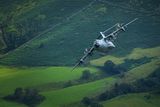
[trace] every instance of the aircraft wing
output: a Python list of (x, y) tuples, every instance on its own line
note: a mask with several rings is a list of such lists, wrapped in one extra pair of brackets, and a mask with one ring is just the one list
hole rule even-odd
[[(101, 36), (102, 37), (108, 39), (111, 37), (115, 37), (115, 35), (118, 35), (116, 34), (122, 31), (125, 31), (125, 28), (130, 24), (137, 20), (139, 18), (135, 18), (135, 19), (131, 21), (124, 25), (122, 25), (118, 24), (118, 23), (109, 28), (102, 32), (99, 33), (102, 34), (97, 37), (98, 40)], [(91, 55), (95, 48), (95, 44), (93, 44), (91, 48), (85, 52), (83, 57), (76, 63), (72, 70), (72, 71), (78, 66), (84, 63), (85, 59), (90, 55)], [(117, 25), (118, 28), (117, 29), (106, 36), (104, 34), (110, 30), (116, 27)]]
[[(117, 23), (114, 25), (102, 32), (104, 35), (106, 33), (118, 25), (118, 23)], [(97, 38), (98, 39), (100, 39), (102, 37), (101, 33)]]
[(125, 28), (130, 24), (137, 20), (139, 18), (136, 18), (126, 24), (121, 26), (122, 25), (118, 24), (115, 26), (119, 27), (114, 31), (105, 37), (105, 38), (109, 38), (114, 36), (118, 34), (116, 33), (122, 32), (120, 31), (125, 31)]
[(72, 71), (78, 66), (84, 63), (85, 59), (90, 55), (91, 55), (95, 48), (95, 47), (94, 43), (91, 48), (86, 52), (85, 52), (83, 57), (76, 63), (72, 70)]

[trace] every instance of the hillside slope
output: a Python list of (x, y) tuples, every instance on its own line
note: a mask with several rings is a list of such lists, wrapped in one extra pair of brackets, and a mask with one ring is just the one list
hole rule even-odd
[[(158, 95), (151, 94), (147, 93), (139, 93), (135, 94), (130, 94), (118, 97), (108, 101), (104, 102), (103, 103), (104, 107), (159, 107), (160, 96)], [(152, 98), (147, 99), (147, 96), (149, 96)]]
[[(60, 107), (66, 105), (66, 106), (70, 104), (76, 106), (77, 101), (79, 103), (82, 98), (87, 96), (91, 97), (103, 92), (107, 89), (110, 89), (117, 81), (120, 82), (131, 83), (134, 81), (144, 78), (148, 77), (151, 74), (159, 67), (160, 62), (158, 58), (157, 54), (150, 54), (149, 57), (153, 57), (151, 61), (137, 66), (131, 65), (135, 67), (131, 68), (128, 72), (125, 72), (125, 74), (123, 78), (119, 78), (121, 77), (115, 75), (104, 78), (97, 80), (92, 81), (85, 83), (75, 85), (58, 89), (50, 88), (50, 87), (54, 85), (54, 83), (66, 82), (70, 80), (74, 80), (80, 78), (81, 74), (82, 76), (82, 71), (86, 69), (89, 69), (91, 73), (96, 73), (96, 72), (100, 73), (101, 71), (100, 69), (92, 67), (93, 68), (83, 68), (85, 67), (75, 69), (75, 72), (70, 72), (71, 68), (69, 67), (29, 67), (18, 67), (0, 66), (0, 95), (0, 106), (7, 107), (12, 107), (16, 106), (23, 107), (23, 105), (15, 103), (9, 102), (9, 103), (5, 101), (1, 98), (11, 93), (12, 93), (15, 88), (20, 87), (26, 88), (28, 87), (35, 88), (39, 89), (40, 88), (46, 89), (40, 92), (42, 94), (47, 98), (38, 106), (43, 107), (51, 107), (49, 106)], [(140, 94), (141, 98), (138, 94), (134, 96), (130, 95), (125, 97), (121, 97), (119, 98), (123, 101), (122, 104), (123, 106), (124, 99), (128, 98), (128, 102), (131, 104), (136, 103), (133, 101), (140, 101), (141, 105), (146, 105), (146, 100), (142, 97), (145, 95), (141, 95)], [(107, 105), (113, 105), (113, 106), (118, 104), (116, 100), (110, 101), (102, 102), (102, 104)], [(124, 58), (130, 58), (131, 55), (134, 55), (138, 52), (134, 51), (129, 55)], [(142, 49), (141, 51), (144, 55), (148, 53), (149, 52), (145, 50), (147, 49)], [(160, 48), (151, 48), (148, 50), (153, 50), (155, 51)], [(147, 103), (149, 107), (155, 107), (151, 105), (153, 104), (148, 104), (149, 102)], [(157, 101), (155, 96), (154, 98), (153, 96), (153, 101)], [(141, 59), (141, 57), (137, 58), (139, 57), (136, 58)], [(128, 105), (125, 106), (128, 107)], [(151, 99), (152, 101), (152, 96)]]
[[(110, 54), (123, 56), (128, 53), (135, 48), (146, 48), (150, 47), (159, 46), (159, 35), (160, 33), (159, 28), (160, 24), (158, 15), (152, 15), (150, 11), (144, 9), (143, 8), (144, 12), (133, 10), (136, 9), (130, 6), (127, 7), (132, 9), (123, 8), (122, 2), (116, 2), (115, 1), (116, 5), (111, 4), (107, 2), (96, 1), (85, 8), (80, 8), (72, 14), (68, 14), (68, 16), (73, 16), (67, 20), (66, 17), (62, 17), (66, 20), (59, 24), (55, 27), (44, 34), (39, 36), (33, 40), (27, 43), (13, 51), (8, 53), (8, 54), (1, 58), (0, 62), (1, 64), (18, 65), (26, 65), (30, 66), (34, 65), (71, 65), (75, 63), (77, 59), (81, 57), (85, 48), (90, 46), (95, 39), (99, 33), (99, 31), (102, 31), (109, 27), (118, 22), (126, 23), (136, 17), (140, 18), (138, 21), (129, 26), (126, 33), (120, 34), (118, 38), (115, 42), (116, 46), (117, 46)], [(64, 12), (59, 12), (62, 14)], [(90, 3), (85, 3), (88, 4)], [(84, 7), (87, 5), (83, 6)]]
[[(37, 36), (44, 34), (56, 26), (60, 23), (67, 19), (67, 18), (72, 17), (72, 15), (80, 9), (87, 5), (92, 1), (90, 0), (73, 1), (61, 0), (63, 1), (55, 0), (35, 0), (37, 1), (31, 0), (24, 0), (18, 1), (20, 0), (14, 0), (16, 1), (12, 2), (9, 0), (1, 0), (0, 3), (1, 4), (0, 11), (0, 55), (4, 50), (4, 53), (13, 50)], [(5, 47), (3, 50), (3, 45), (5, 45)]]

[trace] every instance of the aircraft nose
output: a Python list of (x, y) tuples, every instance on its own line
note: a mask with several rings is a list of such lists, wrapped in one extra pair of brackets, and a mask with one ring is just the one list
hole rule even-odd
[(100, 46), (97, 40), (94, 42), (95, 47), (98, 48)]

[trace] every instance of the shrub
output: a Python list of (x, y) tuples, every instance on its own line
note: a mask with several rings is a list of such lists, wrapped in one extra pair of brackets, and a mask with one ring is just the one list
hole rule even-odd
[(91, 74), (89, 70), (84, 70), (82, 74), (81, 79), (86, 80), (88, 80), (91, 76)]
[(17, 103), (22, 103), (28, 105), (30, 107), (34, 107), (42, 102), (45, 98), (45, 97), (39, 94), (37, 90), (33, 89), (25, 89), (25, 90), (21, 88), (16, 88), (14, 94), (9, 95), (4, 97), (5, 100), (19, 102)]
[(92, 102), (93, 101), (89, 98), (88, 97), (84, 97), (81, 102), (86, 105), (90, 105)]

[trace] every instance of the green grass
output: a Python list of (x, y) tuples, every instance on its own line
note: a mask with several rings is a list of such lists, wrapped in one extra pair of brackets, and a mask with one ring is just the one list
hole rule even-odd
[[(139, 14), (135, 14), (126, 10), (120, 9), (109, 5), (96, 2), (92, 6), (81, 12), (77, 14), (69, 20), (66, 20), (66, 17), (71, 15), (72, 13), (76, 12), (80, 9), (90, 3), (83, 0), (83, 2), (74, 2), (74, 7), (70, 6), (71, 2), (65, 2), (57, 0), (51, 3), (47, 3), (43, 6), (38, 7), (27, 13), (27, 17), (36, 18), (39, 13), (46, 15), (46, 20), (42, 21), (45, 25), (45, 28), (50, 28), (49, 24), (50, 25), (56, 25), (54, 24), (62, 21), (62, 24), (54, 29), (37, 38), (33, 41), (22, 47), (12, 52), (5, 57), (1, 59), (0, 63), (4, 64), (15, 65), (31, 65), (29, 66), (36, 65), (70, 65), (75, 63), (77, 59), (79, 59), (83, 54), (84, 49), (90, 46), (95, 39), (99, 33), (99, 31), (102, 31), (109, 27), (118, 22), (127, 22), (132, 19), (139, 16)], [(142, 17), (135, 23), (131, 25), (126, 33), (120, 34), (115, 43), (117, 47), (110, 53), (117, 56), (123, 56), (131, 52), (135, 47), (142, 48), (146, 48), (150, 47), (159, 46), (159, 28), (160, 24), (156, 22), (159, 18), (155, 17), (156, 18), (148, 17)], [(45, 47), (38, 48), (41, 43), (43, 43)], [(64, 7), (66, 11), (60, 12)], [(54, 3), (58, 6), (50, 6)], [(42, 13), (40, 12), (39, 8), (42, 8)], [(122, 63), (118, 61), (117, 63)], [(60, 19), (56, 17), (60, 17)], [(65, 19), (64, 21), (61, 20)]]
[[(13, 21), (6, 21), (10, 24), (8, 25), (12, 25), (12, 24), (16, 26), (20, 24), (20, 25), (24, 26), (22, 27), (24, 31), (24, 32), (28, 32), (24, 35), (17, 35), (20, 36), (26, 36), (29, 38), (36, 36), (41, 33), (47, 29), (49, 29), (56, 24), (60, 22), (62, 22), (67, 19), (66, 18), (70, 16), (91, 2), (93, 0), (78, 0), (74, 1), (60, 0), (35, 0), (37, 1), (29, 0), (20, 0), (22, 1), (16, 0), (13, 1), (9, 0), (1, 0), (0, 3), (0, 19), (3, 20), (7, 19), (8, 16), (12, 15)], [(35, 29), (36, 28), (35, 26), (39, 26), (36, 32), (33, 33), (33, 32), (27, 30), (32, 26), (30, 25), (33, 25)], [(45, 16), (43, 17), (38, 17), (40, 16)], [(34, 25), (33, 24), (34, 22)]]
[[(119, 80), (119, 78), (108, 78), (101, 80), (96, 81), (94, 82), (81, 85), (70, 87), (68, 88), (55, 91), (48, 92), (44, 92), (44, 95), (48, 97), (46, 98), (50, 98), (43, 103), (47, 104), (45, 106), (52, 104), (50, 103), (49, 104), (50, 100), (53, 100), (53, 101), (51, 101), (55, 106), (68, 104), (74, 102), (81, 100), (84, 96), (92, 96), (107, 89), (113, 85), (117, 80), (122, 82), (132, 82), (142, 78), (144, 78), (146, 77), (155, 71), (159, 66), (157, 65), (158, 61), (159, 60), (154, 60), (150, 62), (137, 67), (131, 70), (126, 73), (125, 77)], [(69, 99), (68, 96), (72, 95), (71, 96)], [(52, 97), (53, 95), (54, 97), (54, 98)], [(55, 99), (57, 101), (54, 101)], [(64, 102), (61, 101), (63, 100)], [(64, 97), (65, 95), (66, 97)]]
[[(155, 69), (159, 67), (158, 65), (159, 61), (156, 59), (152, 59), (151, 62), (141, 65), (132, 69), (126, 73), (124, 78), (112, 77), (110, 77), (92, 82), (87, 83), (73, 86), (66, 88), (55, 90), (48, 90), (41, 92), (45, 97), (46, 95), (46, 100), (39, 106), (42, 107), (50, 107), (51, 105), (55, 107), (58, 107), (62, 105), (65, 105), (80, 101), (84, 96), (93, 96), (104, 91), (112, 86), (116, 81), (121, 82), (126, 82), (130, 83), (139, 79), (144, 78), (151, 74), (151, 73), (155, 71)], [(1, 97), (13, 92), (13, 90), (17, 87), (33, 87), (53, 82), (67, 81), (79, 78), (81, 75), (82, 70), (87, 69), (85, 68), (76, 68), (74, 72), (70, 72), (71, 68), (69, 67), (34, 67), (30, 68), (26, 67), (10, 67), (0, 66), (0, 72), (1, 76), (0, 81), (0, 91)], [(94, 68), (86, 68), (89, 69), (93, 74), (93, 72), (97, 72), (98, 70)], [(8, 103), (3, 101), (2, 105), (8, 105)], [(13, 103), (9, 103), (10, 105)], [(12, 104), (15, 105), (15, 103)]]
[[(137, 22), (130, 26), (127, 32), (120, 35), (115, 43), (117, 47), (107, 56), (91, 61), (91, 65), (101, 66), (108, 60), (112, 60), (116, 64), (122, 64), (125, 59), (139, 59), (145, 57), (152, 58), (151, 62), (143, 64), (132, 69), (125, 74), (124, 78), (121, 79), (117, 77), (110, 77), (92, 82), (87, 83), (56, 90), (46, 90), (40, 93), (46, 97), (46, 100), (38, 107), (58, 107), (80, 101), (84, 96), (93, 96), (111, 87), (116, 81), (129, 83), (148, 76), (158, 68), (160, 63), (158, 57), (160, 56), (159, 37), (160, 30), (159, 29), (160, 23), (158, 22), (159, 18), (155, 16), (151, 17), (142, 16), (136, 13), (133, 13), (110, 5), (97, 2), (90, 7), (80, 12), (69, 20), (66, 20), (67, 17), (78, 11), (88, 4), (91, 0), (68, 0), (42, 0), (38, 1), (24, 0), (19, 1), (15, 0), (12, 3), (11, 0), (0, 0), (0, 17), (6, 13), (13, 12), (15, 15), (16, 22), (23, 24), (25, 20), (36, 19), (40, 15), (45, 16), (45, 20), (42, 20), (43, 26), (42, 32), (49, 28), (57, 23), (62, 22), (62, 24), (49, 32), (48, 32), (25, 45), (12, 52), (0, 59), (0, 64), (15, 65), (47, 65), (48, 66), (37, 67), (20, 67), (0, 66), (0, 98), (13, 92), (16, 87), (24, 87), (22, 88), (31, 87), (42, 86), (46, 84), (57, 82), (64, 82), (70, 80), (78, 79), (84, 69), (89, 69), (92, 73), (100, 71), (95, 68), (77, 68), (74, 72), (70, 72), (72, 67), (52, 67), (54, 65), (70, 65), (75, 63), (77, 59), (81, 57), (85, 48), (90, 46), (99, 33), (97, 32), (102, 31), (118, 22), (127, 22), (136, 17), (141, 17)], [(150, 100), (144, 99), (145, 92), (141, 94), (130, 94), (112, 99), (102, 103), (107, 107), (159, 107), (159, 96), (152, 95)], [(24, 105), (11, 102), (7, 102), (1, 99), (0, 100), (0, 107), (27, 107)], [(41, 43), (44, 44), (44, 47), (38, 48)], [(16, 10), (20, 8), (20, 12)], [(156, 47), (154, 48), (147, 48), (149, 47)]]
[(123, 83), (124, 82), (128, 82), (128, 81), (132, 82), (142, 78), (145, 78), (151, 74), (157, 69), (159, 68), (160, 59), (159, 61), (159, 59), (155, 59), (150, 62), (139, 66), (132, 69), (126, 73), (124, 78), (122, 78)]
[[(117, 60), (121, 60), (122, 62), (125, 58), (132, 59), (138, 59), (143, 57), (146, 56), (150, 58), (153, 57), (150, 62), (145, 63), (141, 65), (137, 66), (126, 72), (124, 78), (114, 77), (110, 77), (96, 81), (78, 85), (73, 86), (66, 88), (55, 90), (46, 90), (42, 92), (41, 93), (46, 96), (47, 99), (39, 106), (42, 107), (50, 107), (50, 105), (57, 107), (62, 106), (60, 105), (65, 105), (80, 101), (84, 96), (93, 96), (105, 90), (113, 85), (116, 81), (121, 82), (125, 82), (130, 83), (139, 79), (147, 77), (149, 75), (155, 71), (159, 66), (159, 59), (156, 58), (159, 56), (158, 50), (159, 52), (159, 47), (155, 47), (157, 48), (140, 49), (136, 49), (130, 53), (130, 54), (120, 58), (121, 59), (116, 58)], [(71, 67), (41, 67), (18, 67), (0, 66), (0, 93), (1, 97), (13, 92), (14, 89), (18, 87), (34, 87), (56, 82), (63, 82), (80, 78), (81, 74), (84, 69), (89, 69), (92, 73), (100, 71), (98, 69), (94, 68), (90, 68), (78, 67), (75, 71), (71, 72)], [(0, 101), (1, 101), (3, 105), (8, 105), (8, 103), (1, 100)], [(112, 61), (113, 56), (110, 56)], [(12, 103), (9, 103), (9, 105), (12, 105)], [(16, 105), (16, 103), (13, 103), (13, 105)]]
[(0, 99), (0, 106), (3, 107), (28, 107), (25, 105), (13, 102), (10, 102)]
[[(97, 69), (93, 68), (78, 68), (73, 72), (69, 71), (72, 69), (68, 67), (32, 67), (34, 68), (23, 67), (19, 68), (15, 67), (10, 67), (0, 66), (0, 72), (1, 76), (0, 81), (0, 97), (2, 97), (9, 94), (10, 93), (12, 93), (15, 88), (18, 87), (30, 87), (47, 83), (54, 82), (62, 81), (66, 81), (74, 79), (78, 79), (81, 75), (81, 72), (85, 69), (90, 69), (91, 72), (97, 72)], [(80, 85), (73, 86), (68, 88), (61, 89), (56, 91), (52, 91), (41, 92), (46, 96), (47, 100), (40, 106), (50, 107), (50, 105), (59, 106), (59, 105), (64, 104), (66, 104), (81, 100), (84, 96), (96, 94), (98, 92), (100, 92), (108, 87), (110, 87), (113, 83), (115, 80), (115, 78), (105, 78), (107, 79), (100, 80), (93, 82), (88, 83)], [(8, 102), (5, 101), (1, 99), (0, 102), (0, 106), (7, 107), (13, 106), (14, 107), (22, 107), (23, 105), (22, 106), (16, 103)], [(62, 100), (63, 99), (64, 100), (62, 104)], [(69, 98), (67, 97), (70, 96)]]
[[(105, 90), (113, 85), (116, 81), (121, 82), (125, 82), (130, 83), (139, 79), (144, 78), (145, 78), (156, 70), (159, 66), (159, 61), (158, 57), (159, 55), (158, 50), (159, 52), (159, 47), (154, 47), (156, 48), (140, 49), (136, 49), (129, 54), (123, 57), (120, 57), (120, 59), (116, 58), (115, 59), (123, 61), (125, 59), (137, 59), (141, 58), (145, 56), (150, 58), (153, 57), (150, 62), (145, 63), (141, 65), (137, 66), (126, 72), (124, 77), (122, 78), (115, 77), (111, 77), (96, 81), (83, 84), (77, 85), (71, 87), (55, 90), (46, 90), (41, 93), (46, 96), (47, 99), (39, 106), (42, 107), (50, 107), (50, 105), (55, 105), (53, 106), (58, 107), (62, 105), (65, 105), (80, 101), (84, 96), (92, 96), (97, 94)], [(18, 67), (0, 66), (0, 95), (3, 96), (13, 92), (14, 89), (18, 87), (31, 87), (42, 86), (49, 83), (59, 82), (63, 82), (80, 78), (81, 74), (84, 69), (88, 69), (93, 73), (99, 71), (98, 69), (94, 68), (90, 68), (78, 67), (75, 71), (71, 72), (72, 67), (24, 67), (26, 66)], [(2, 102), (3, 105), (7, 104), (6, 102)], [(110, 56), (112, 61), (113, 56)], [(13, 105), (15, 105), (14, 102)], [(114, 62), (117, 60), (113, 61)]]
[(87, 84), (77, 85), (72, 87), (61, 89), (56, 91), (52, 91), (44, 92), (43, 95), (44, 95), (48, 98), (39, 106), (42, 107), (51, 107), (49, 106), (54, 105), (54, 107), (58, 107), (60, 106), (69, 104), (75, 102), (79, 101), (85, 96), (92, 96), (100, 92), (105, 90), (107, 88), (111, 87), (116, 80), (117, 79), (110, 77), (112, 78), (108, 78), (100, 80), (94, 82), (86, 83)]
[(26, 67), (22, 68), (17, 68), (13, 67), (9, 68), (7, 66), (7, 68), (2, 66), (1, 68), (0, 66), (0, 91), (1, 95), (5, 95), (10, 92), (11, 92), (17, 87), (29, 87), (41, 85), (48, 83), (60, 82), (61, 81), (66, 81), (80, 78), (81, 74), (81, 72), (85, 69), (90, 69), (91, 72), (96, 72), (97, 70), (93, 68), (78, 68), (73, 72), (71, 72), (71, 68), (67, 67), (36, 67), (30, 68)]
[[(30, 87), (34, 87), (39, 85), (43, 85), (43, 84), (55, 82), (66, 81), (80, 78), (81, 74), (84, 69), (89, 69), (93, 74), (93, 72), (97, 72), (98, 70), (94, 68), (78, 68), (73, 72), (71, 72), (71, 69), (73, 68), (67, 67), (30, 67), (32, 68), (26, 67), (14, 67), (4, 66), (0, 66), (0, 97), (2, 97), (9, 94), (9, 93), (13, 93), (14, 89), (18, 87), (22, 87), (25, 88)], [(0, 99), (0, 107), (23, 107), (23, 105), (20, 105), (16, 103), (9, 102), (3, 101), (5, 100)]]
[(124, 63), (124, 60), (127, 59), (139, 59), (145, 57), (151, 58), (154, 57), (159, 57), (160, 55), (160, 48), (159, 46), (157, 47), (143, 49), (139, 48), (136, 48), (130, 52), (130, 53), (125, 56), (121, 57), (112, 56), (110, 55), (106, 56), (93, 60), (92, 60), (89, 62), (93, 65), (99, 66), (103, 66), (105, 62), (110, 60), (116, 64), (120, 64)]
[[(138, 94), (129, 94), (117, 97), (107, 101), (103, 102), (104, 107), (159, 107), (160, 103), (160, 95), (154, 95), (147, 93), (140, 93)], [(152, 97), (149, 99), (145, 98), (146, 95), (150, 95)]]

